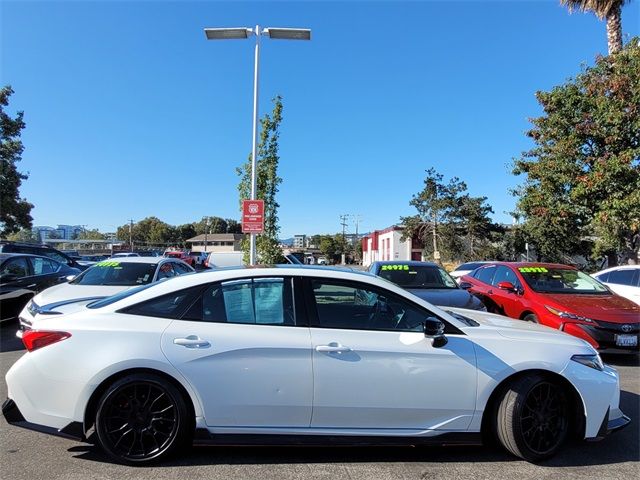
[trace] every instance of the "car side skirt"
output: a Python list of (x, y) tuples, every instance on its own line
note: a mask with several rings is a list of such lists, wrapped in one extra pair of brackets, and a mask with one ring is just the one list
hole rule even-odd
[(440, 446), (455, 445), (482, 445), (482, 435), (478, 432), (445, 432), (441, 434), (430, 436), (388, 436), (372, 435), (368, 436), (358, 435), (325, 435), (313, 434), (309, 435), (301, 434), (296, 435), (286, 434), (213, 434), (203, 428), (198, 428), (195, 433), (193, 444), (197, 446), (215, 445), (236, 446), (263, 446), (267, 445), (290, 446), (397, 446), (420, 445), (436, 445)]

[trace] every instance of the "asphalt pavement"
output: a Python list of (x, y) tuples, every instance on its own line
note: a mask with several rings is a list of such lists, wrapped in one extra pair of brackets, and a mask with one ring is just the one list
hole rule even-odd
[[(537, 479), (631, 479), (640, 477), (640, 364), (638, 356), (627, 357), (604, 357), (605, 361), (615, 366), (621, 374), (621, 409), (633, 419), (631, 425), (600, 442), (593, 443), (581, 442), (569, 445), (558, 455), (549, 461), (536, 465), (514, 458), (500, 450), (484, 447), (206, 447), (194, 448), (180, 457), (154, 467), (127, 467), (112, 463), (93, 445), (40, 434), (8, 425), (4, 419), (0, 419), (0, 480), (62, 479), (67, 480), (105, 479), (204, 479), (211, 480), (250, 479), (273, 480), (298, 479), (363, 480), (386, 479), (491, 479)], [(4, 377), (11, 365), (24, 353), (21, 342), (14, 336), (15, 325), (3, 325), (0, 329), (0, 400), (6, 399), (7, 389)]]

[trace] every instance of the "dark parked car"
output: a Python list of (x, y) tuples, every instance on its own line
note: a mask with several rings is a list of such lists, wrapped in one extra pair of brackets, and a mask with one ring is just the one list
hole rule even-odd
[(487, 310), (481, 300), (458, 286), (445, 270), (435, 263), (412, 261), (379, 261), (372, 264), (369, 268), (369, 272), (392, 282), (409, 291), (415, 295), (437, 306), (446, 306), (464, 308), (475, 310)]
[(47, 245), (33, 244), (31, 243), (15, 242), (3, 240), (0, 243), (0, 253), (15, 253), (44, 256), (50, 258), (69, 267), (84, 271), (89, 265), (82, 265), (72, 258), (60, 251)]
[(80, 274), (80, 270), (59, 262), (47, 257), (22, 254), (0, 253), (0, 320), (4, 321), (16, 318), (21, 310), (32, 297), (39, 292), (51, 286), (67, 281), (67, 276)]

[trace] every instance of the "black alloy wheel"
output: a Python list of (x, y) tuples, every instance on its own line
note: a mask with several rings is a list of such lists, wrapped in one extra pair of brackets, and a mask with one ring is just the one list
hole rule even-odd
[(533, 314), (528, 314), (522, 319), (525, 321), (531, 322), (534, 323), (539, 323), (539, 321), (537, 315)]
[(516, 379), (506, 392), (499, 406), (496, 421), (496, 430), (500, 441), (505, 448), (513, 454), (528, 461), (534, 462), (549, 458), (557, 452), (565, 441), (569, 432), (570, 403), (566, 390), (559, 384), (538, 374)]
[(115, 382), (104, 394), (99, 403), (95, 423), (98, 440), (105, 452), (118, 462), (128, 464), (143, 464), (158, 460), (167, 456), (184, 444), (187, 436), (187, 408), (180, 392), (172, 385), (160, 377), (151, 375), (135, 374)]

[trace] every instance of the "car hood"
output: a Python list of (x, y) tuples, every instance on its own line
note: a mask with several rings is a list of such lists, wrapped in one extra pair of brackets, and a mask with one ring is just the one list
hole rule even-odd
[(93, 297), (105, 297), (113, 295), (127, 289), (132, 288), (131, 286), (103, 286), (79, 285), (64, 283), (48, 288), (37, 295), (32, 299), (40, 307), (50, 304), (68, 300)]
[(456, 308), (450, 308), (445, 311), (464, 316), (478, 323), (479, 327), (473, 327), (465, 328), (465, 332), (473, 337), (475, 328), (485, 331), (489, 330), (493, 331), (506, 339), (553, 343), (559, 343), (571, 345), (584, 346), (586, 342), (578, 338), (555, 329), (531, 322), (513, 319), (503, 316), (485, 312)]
[(640, 322), (640, 306), (633, 302), (625, 298), (615, 294), (609, 295), (593, 295), (579, 294), (575, 295), (567, 294), (544, 294), (544, 298), (550, 306), (589, 318), (617, 323), (635, 323)]
[(484, 310), (483, 304), (479, 299), (463, 289), (412, 289), (410, 288), (406, 290), (433, 305), (449, 307), (457, 307), (476, 310)]

